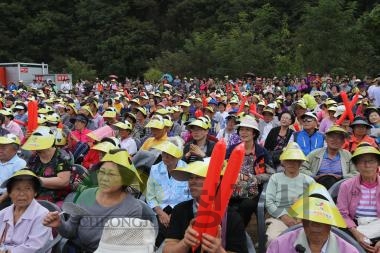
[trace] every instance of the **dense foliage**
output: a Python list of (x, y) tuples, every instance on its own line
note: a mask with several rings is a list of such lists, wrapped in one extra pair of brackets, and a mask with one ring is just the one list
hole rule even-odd
[(362, 0), (358, 1), (342, 0), (230, 0), (221, 1), (201, 0), (75, 0), (71, 1), (57, 0), (34, 1), (28, 0), (13, 1), (9, 0), (0, 0), (0, 28), (1, 32), (0, 49), (0, 62), (42, 62), (49, 63), (51, 69), (56, 72), (73, 71), (80, 77), (90, 78), (96, 75), (105, 76), (112, 73), (121, 76), (136, 77), (151, 69), (147, 76), (152, 75), (152, 68), (156, 73), (165, 72), (197, 76), (238, 76), (248, 71), (263, 75), (283, 75), (287, 73), (299, 74), (307, 71), (330, 72), (337, 74), (374, 74), (380, 71), (380, 41), (378, 37), (380, 30), (380, 4), (375, 0)]

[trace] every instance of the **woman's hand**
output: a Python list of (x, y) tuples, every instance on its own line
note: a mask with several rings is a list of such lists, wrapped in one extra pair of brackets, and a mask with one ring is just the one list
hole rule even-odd
[(227, 252), (223, 249), (222, 245), (221, 232), (221, 227), (219, 224), (218, 229), (218, 233), (216, 237), (210, 235), (205, 233), (202, 236), (202, 250), (209, 253), (223, 253)]
[(160, 222), (167, 228), (169, 226), (170, 220), (170, 214), (169, 216), (166, 212), (162, 211), (158, 214), (158, 215)]
[(48, 227), (57, 228), (61, 225), (60, 216), (58, 211), (54, 211), (56, 212), (49, 212), (46, 216), (43, 221), (43, 225)]
[(204, 152), (203, 152), (199, 146), (192, 144), (190, 146), (190, 152), (194, 155), (202, 157), (202, 158), (206, 156)]
[(289, 227), (296, 225), (298, 223), (296, 219), (293, 218), (286, 214), (282, 216), (281, 215), (280, 220), (283, 222)]
[(367, 242), (367, 237), (356, 229), (357, 228), (353, 228), (349, 230), (351, 231), (351, 232), (360, 245), (368, 252), (372, 253), (376, 252), (375, 249), (375, 247), (371, 246), (370, 243)]
[(380, 241), (378, 241), (374, 247), (374, 253), (380, 253)]

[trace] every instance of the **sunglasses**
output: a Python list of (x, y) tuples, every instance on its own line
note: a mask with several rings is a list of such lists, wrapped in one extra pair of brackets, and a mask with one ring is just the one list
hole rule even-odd
[(302, 120), (304, 121), (302, 122), (306, 122), (304, 123), (308, 122), (312, 122), (315, 120), (311, 118), (306, 118)]

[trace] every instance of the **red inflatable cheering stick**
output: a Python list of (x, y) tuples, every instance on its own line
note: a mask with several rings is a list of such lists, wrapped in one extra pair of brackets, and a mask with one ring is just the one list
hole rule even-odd
[[(209, 225), (209, 221), (210, 215), (213, 209), (213, 202), (215, 198), (217, 186), (219, 184), (220, 176), (226, 152), (226, 142), (222, 139), (216, 143), (213, 150), (208, 168), (207, 175), (203, 185), (202, 193), (200, 197), (198, 210), (197, 215), (193, 228), (198, 232), (199, 236), (198, 240), (201, 241), (202, 234), (206, 231), (206, 227)], [(193, 252), (194, 252), (196, 248), (193, 248)]]
[[(218, 191), (216, 195), (214, 208), (216, 213), (215, 218), (220, 219), (215, 221), (216, 224), (220, 224), (227, 208), (229, 200), (231, 196), (239, 174), (240, 172), (240, 168), (242, 164), (244, 159), (245, 149), (244, 142), (235, 147), (231, 154), (222, 180)], [(212, 226), (206, 228), (206, 233), (216, 237), (217, 234), (217, 227), (210, 227)]]
[[(226, 150), (226, 145), (223, 139), (218, 141), (214, 148), (211, 158), (199, 203), (196, 220), (193, 227), (199, 234), (198, 238), (201, 242), (202, 234), (205, 233), (215, 236), (217, 235), (218, 227), (220, 225), (228, 205), (228, 202), (232, 193), (234, 184), (235, 184), (244, 158), (244, 144), (238, 145), (233, 151), (230, 157), (222, 180), (218, 189), (220, 178), (220, 173), (222, 169)], [(192, 248), (193, 253), (199, 245)]]
[(29, 101), (28, 104), (28, 121), (27, 128), (28, 132), (32, 133), (38, 126), (38, 106), (37, 101)]
[(342, 98), (344, 105), (346, 109), (339, 119), (336, 122), (337, 125), (341, 125), (344, 120), (348, 117), (351, 123), (354, 119), (354, 116), (352, 110), (356, 104), (357, 100), (358, 102), (359, 95), (357, 92), (350, 103), (349, 101), (346, 92), (343, 92), (343, 90), (340, 94)]

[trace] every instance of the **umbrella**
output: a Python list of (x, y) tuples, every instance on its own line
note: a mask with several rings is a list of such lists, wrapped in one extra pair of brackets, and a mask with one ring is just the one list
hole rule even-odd
[(109, 75), (109, 78), (112, 79), (118, 79), (118, 76), (114, 75)]
[(162, 79), (166, 79), (170, 84), (173, 80), (173, 79), (172, 75), (169, 74), (168, 73), (164, 74), (161, 78), (162, 81)]

